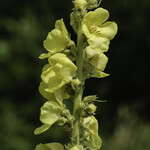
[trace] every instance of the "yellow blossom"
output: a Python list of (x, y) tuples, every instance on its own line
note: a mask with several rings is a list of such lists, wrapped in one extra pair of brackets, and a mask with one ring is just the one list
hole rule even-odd
[(77, 69), (77, 68), (71, 60), (64, 54), (60, 53), (56, 53), (49, 58), (49, 63), (51, 64), (46, 65), (44, 68), (41, 76), (42, 80), (46, 85), (45, 91), (52, 93), (59, 89), (68, 83), (71, 82), (75, 74), (75, 72)]

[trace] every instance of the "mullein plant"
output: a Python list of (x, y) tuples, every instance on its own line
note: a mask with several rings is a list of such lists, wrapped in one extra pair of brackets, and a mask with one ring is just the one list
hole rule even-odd
[[(48, 130), (53, 124), (60, 126), (70, 134), (70, 142), (63, 145), (57, 142), (44, 144), (38, 144), (34, 150), (100, 150), (102, 143), (102, 141), (98, 133), (98, 120), (94, 117), (96, 109), (94, 102), (98, 100), (96, 95), (90, 95), (83, 98), (83, 92), (85, 80), (92, 77), (99, 78), (103, 78), (109, 76), (109, 74), (105, 73), (104, 70), (108, 61), (108, 57), (104, 53), (108, 51), (110, 42), (113, 39), (117, 32), (117, 23), (110, 21), (106, 21), (109, 17), (109, 12), (101, 7), (97, 8), (100, 4), (101, 0), (74, 0), (73, 2), (74, 6), (73, 11), (70, 15), (70, 24), (74, 30), (77, 35), (77, 42), (72, 41), (67, 29), (64, 23), (63, 19), (57, 20), (55, 24), (55, 29), (48, 33), (46, 40), (44, 42), (44, 47), (48, 52), (40, 55), (39, 59), (48, 59), (48, 63), (43, 68), (41, 76), (41, 82), (39, 88), (40, 94), (47, 100), (41, 108), (40, 119), (43, 125), (35, 129), (34, 133), (35, 135), (40, 134)], [(64, 100), (72, 101), (73, 111), (65, 105)]]

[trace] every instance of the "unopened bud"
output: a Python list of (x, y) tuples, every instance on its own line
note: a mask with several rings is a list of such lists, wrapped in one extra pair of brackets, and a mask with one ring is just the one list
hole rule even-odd
[(64, 117), (60, 117), (58, 121), (57, 120), (57, 124), (60, 126), (63, 126), (68, 120), (65, 118)]
[(89, 104), (86, 109), (86, 112), (87, 110), (88, 114), (93, 115), (94, 114), (96, 110), (96, 106), (93, 104)]
[(76, 34), (78, 30), (78, 25), (75, 18), (75, 13), (73, 11), (70, 15), (70, 24), (73, 28), (75, 32)]
[(93, 9), (99, 6), (99, 5), (101, 1), (102, 0), (86, 0), (87, 2), (87, 9)]
[(71, 85), (74, 90), (78, 89), (78, 88), (81, 83), (79, 79), (73, 79), (71, 83)]
[(75, 9), (78, 10), (82, 10), (86, 7), (87, 3), (86, 0), (76, 0), (74, 1), (75, 7)]

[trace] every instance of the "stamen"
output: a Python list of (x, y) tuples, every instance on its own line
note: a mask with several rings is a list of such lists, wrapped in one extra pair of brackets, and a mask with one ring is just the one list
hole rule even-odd
[(90, 32), (93, 33), (100, 35), (99, 34), (101, 33), (98, 27), (94, 26), (91, 26), (89, 29)]

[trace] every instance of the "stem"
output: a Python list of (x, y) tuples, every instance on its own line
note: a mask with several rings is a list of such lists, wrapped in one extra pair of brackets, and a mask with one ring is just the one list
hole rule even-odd
[(79, 146), (80, 136), (80, 119), (79, 110), (82, 98), (83, 88), (83, 44), (82, 40), (83, 41), (81, 29), (81, 24), (80, 22), (78, 26), (78, 30), (77, 47), (77, 52), (76, 65), (78, 69), (77, 70), (77, 76), (81, 83), (81, 85), (80, 85), (78, 90), (75, 92), (74, 103), (73, 115), (75, 119), (73, 127), (72, 136), (74, 141), (72, 142), (76, 142), (73, 144), (77, 144), (75, 145)]

